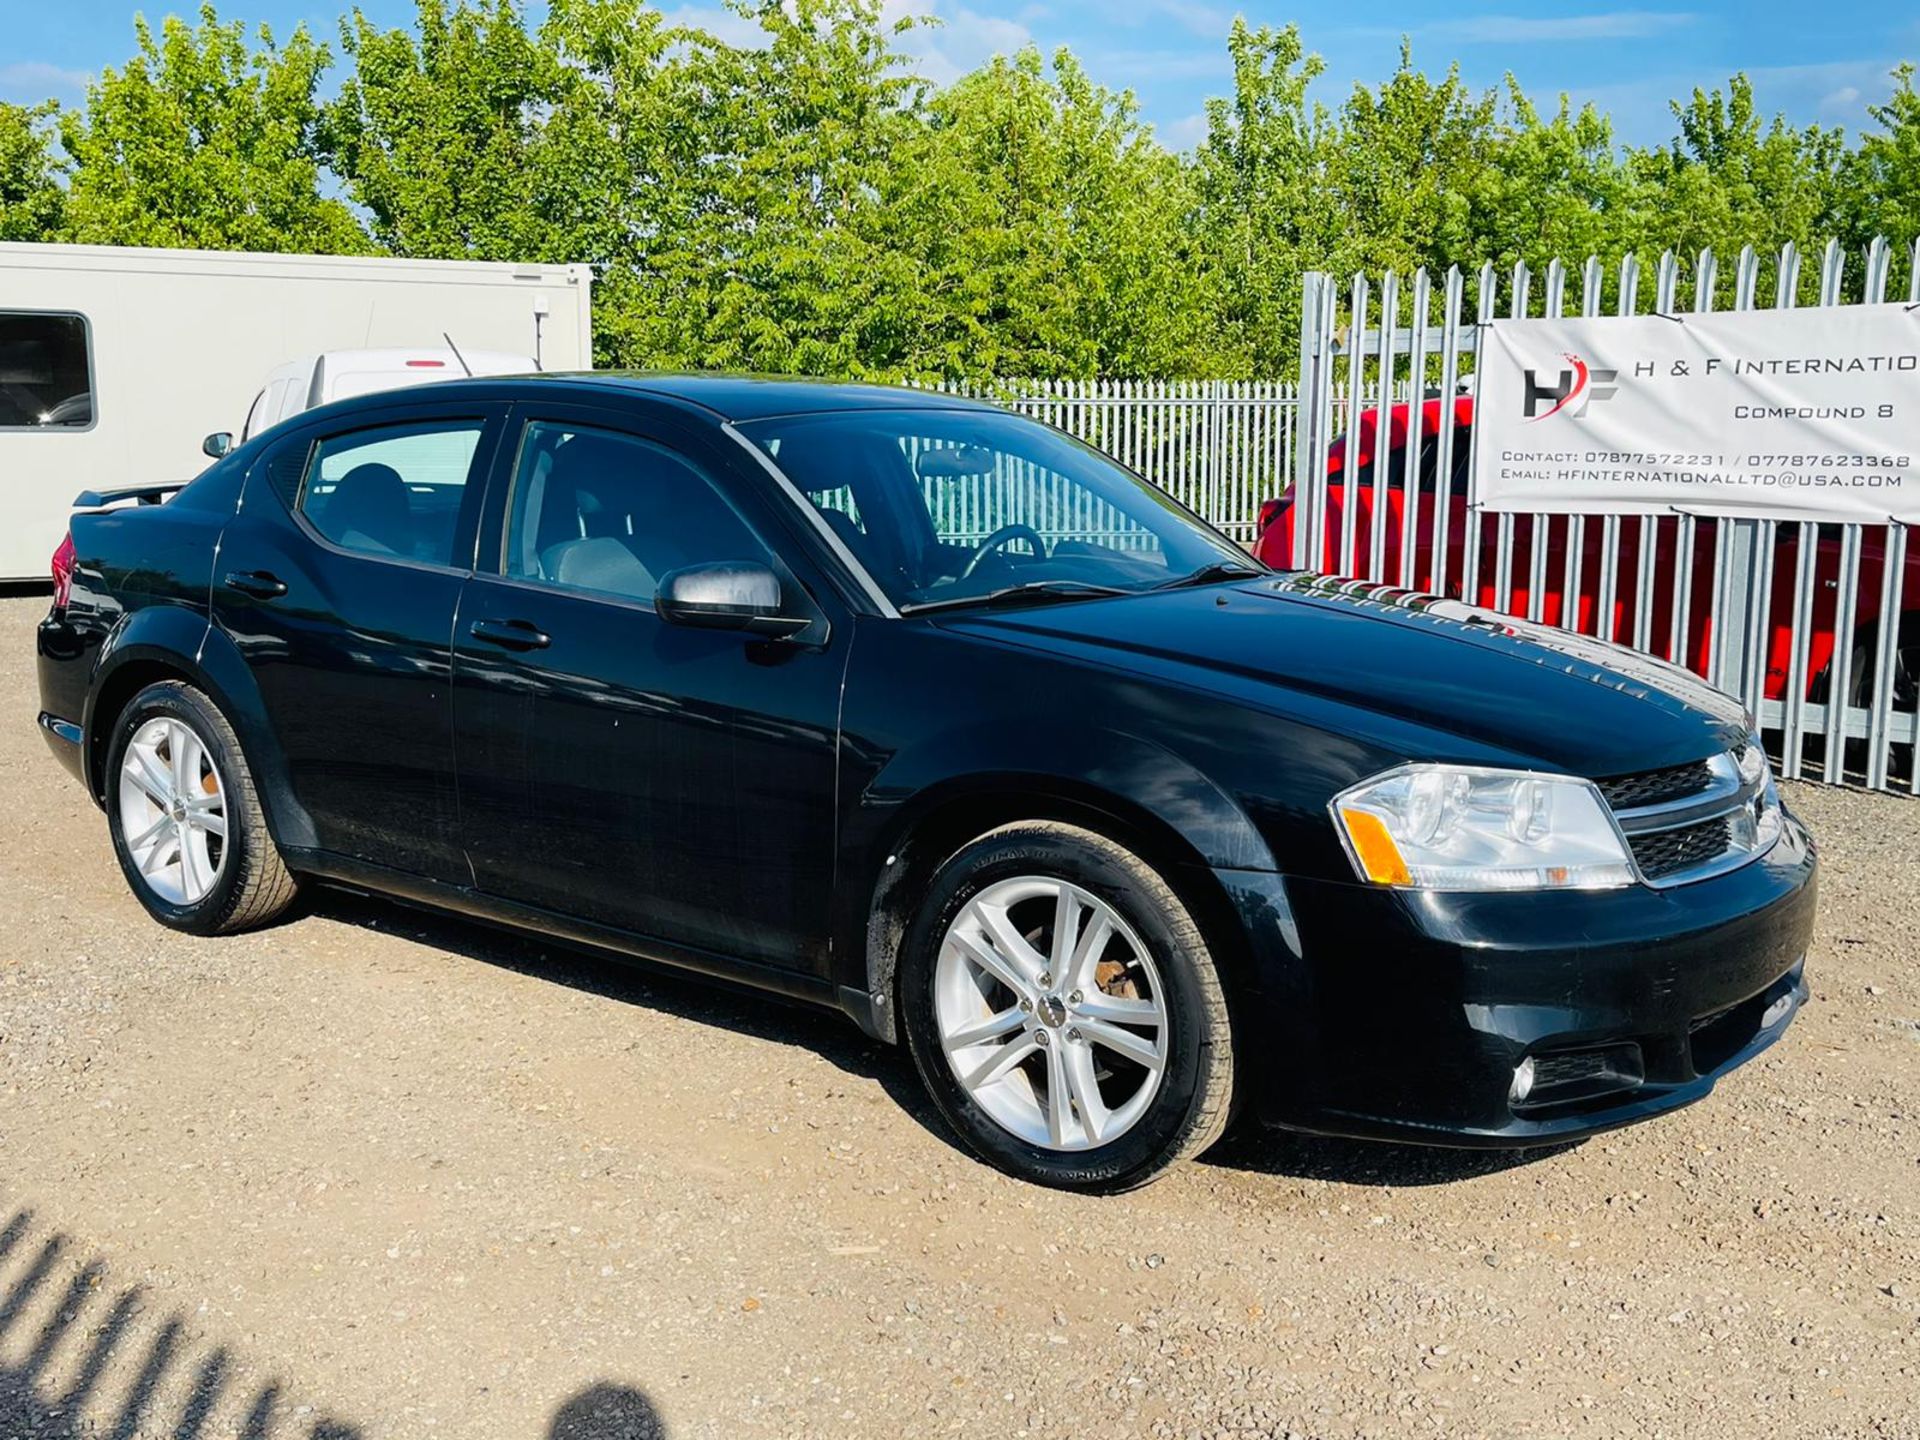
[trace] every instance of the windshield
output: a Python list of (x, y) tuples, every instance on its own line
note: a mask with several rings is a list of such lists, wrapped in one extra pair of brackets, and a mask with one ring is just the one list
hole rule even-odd
[(1257, 570), (1247, 553), (1212, 531), (1168, 496), (1078, 441), (1030, 420), (1002, 412), (930, 409), (835, 412), (749, 422), (738, 428), (769, 454), (900, 609), (965, 602), (1021, 586), (1067, 598), (1106, 590), (1139, 592), (1222, 562)]

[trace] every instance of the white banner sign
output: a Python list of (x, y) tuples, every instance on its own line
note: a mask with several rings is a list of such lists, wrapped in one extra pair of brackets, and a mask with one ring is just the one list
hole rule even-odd
[(1474, 461), (1475, 494), (1482, 506), (1497, 511), (1654, 513), (1691, 512), (1874, 523), (1920, 518), (1920, 308), (1891, 304), (1635, 317), (1495, 320), (1481, 338)]

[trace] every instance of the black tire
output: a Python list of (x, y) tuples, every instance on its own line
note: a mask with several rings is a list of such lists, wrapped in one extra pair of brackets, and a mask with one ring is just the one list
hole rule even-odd
[[(228, 934), (268, 924), (283, 914), (297, 898), (297, 880), (285, 865), (268, 828), (253, 779), (236, 734), (221, 712), (204, 693), (181, 681), (152, 684), (134, 696), (117, 719), (109, 747), (106, 777), (106, 806), (114, 850), (131, 889), (152, 917), (170, 928), (197, 935)], [(200, 743), (218, 777), (227, 832), (221, 841), (217, 872), (210, 887), (193, 903), (180, 903), (157, 892), (142, 874), (129, 847), (120, 799), (121, 775), (129, 743), (145, 724), (162, 716), (185, 724)]]
[[(1113, 1194), (1144, 1185), (1213, 1144), (1228, 1126), (1234, 1094), (1234, 1063), (1226, 995), (1204, 938), (1185, 905), (1157, 871), (1114, 841), (1076, 826), (1030, 820), (1007, 825), (970, 843), (940, 867), (905, 937), (899, 970), (899, 1012), (919, 1073), (941, 1115), (980, 1157), (1013, 1176), (1054, 1188)], [(995, 1120), (961, 1084), (940, 1041), (933, 982), (941, 946), (954, 920), (977, 894), (1000, 881), (1028, 876), (1068, 881), (1117, 911), (1148, 951), (1160, 980), (1167, 1021), (1167, 1057), (1157, 1091), (1132, 1127), (1105, 1143), (1070, 1152), (1028, 1142)]]

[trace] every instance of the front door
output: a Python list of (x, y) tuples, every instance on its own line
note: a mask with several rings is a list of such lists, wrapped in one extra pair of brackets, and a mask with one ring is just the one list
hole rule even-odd
[[(777, 967), (824, 973), (833, 864), (837, 704), (851, 629), (813, 598), (765, 537), (780, 533), (722, 448), (666, 418), (641, 423), (629, 413), (559, 408), (516, 414), (501, 474), (504, 501), (491, 501), (479, 572), (464, 590), (454, 628), (455, 716), (463, 837), (479, 888), (498, 897), (686, 948)], [(732, 559), (772, 564), (790, 608), (813, 622), (793, 640), (774, 641), (665, 623), (652, 607), (659, 580), (683, 565)]]
[(457, 884), (471, 879), (459, 843), (453, 771), (450, 632), (461, 586), (470, 567), (481, 485), (504, 419), (504, 407), (411, 406), (355, 415), (352, 428), (302, 427), (266, 452), (248, 475), (241, 507), (222, 535), (213, 578), (213, 616), (249, 661), (297, 799), (313, 833), (281, 836), (283, 842)]

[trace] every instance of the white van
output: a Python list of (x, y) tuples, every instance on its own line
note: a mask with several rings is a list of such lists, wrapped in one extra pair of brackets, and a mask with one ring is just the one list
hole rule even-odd
[[(294, 415), (338, 399), (469, 376), (532, 374), (541, 368), (533, 356), (508, 352), (441, 348), (406, 349), (390, 348), (338, 351), (307, 357), (275, 367), (250, 405), (239, 441), (243, 443), (262, 431)], [(210, 450), (218, 450), (217, 437), (210, 437)]]

